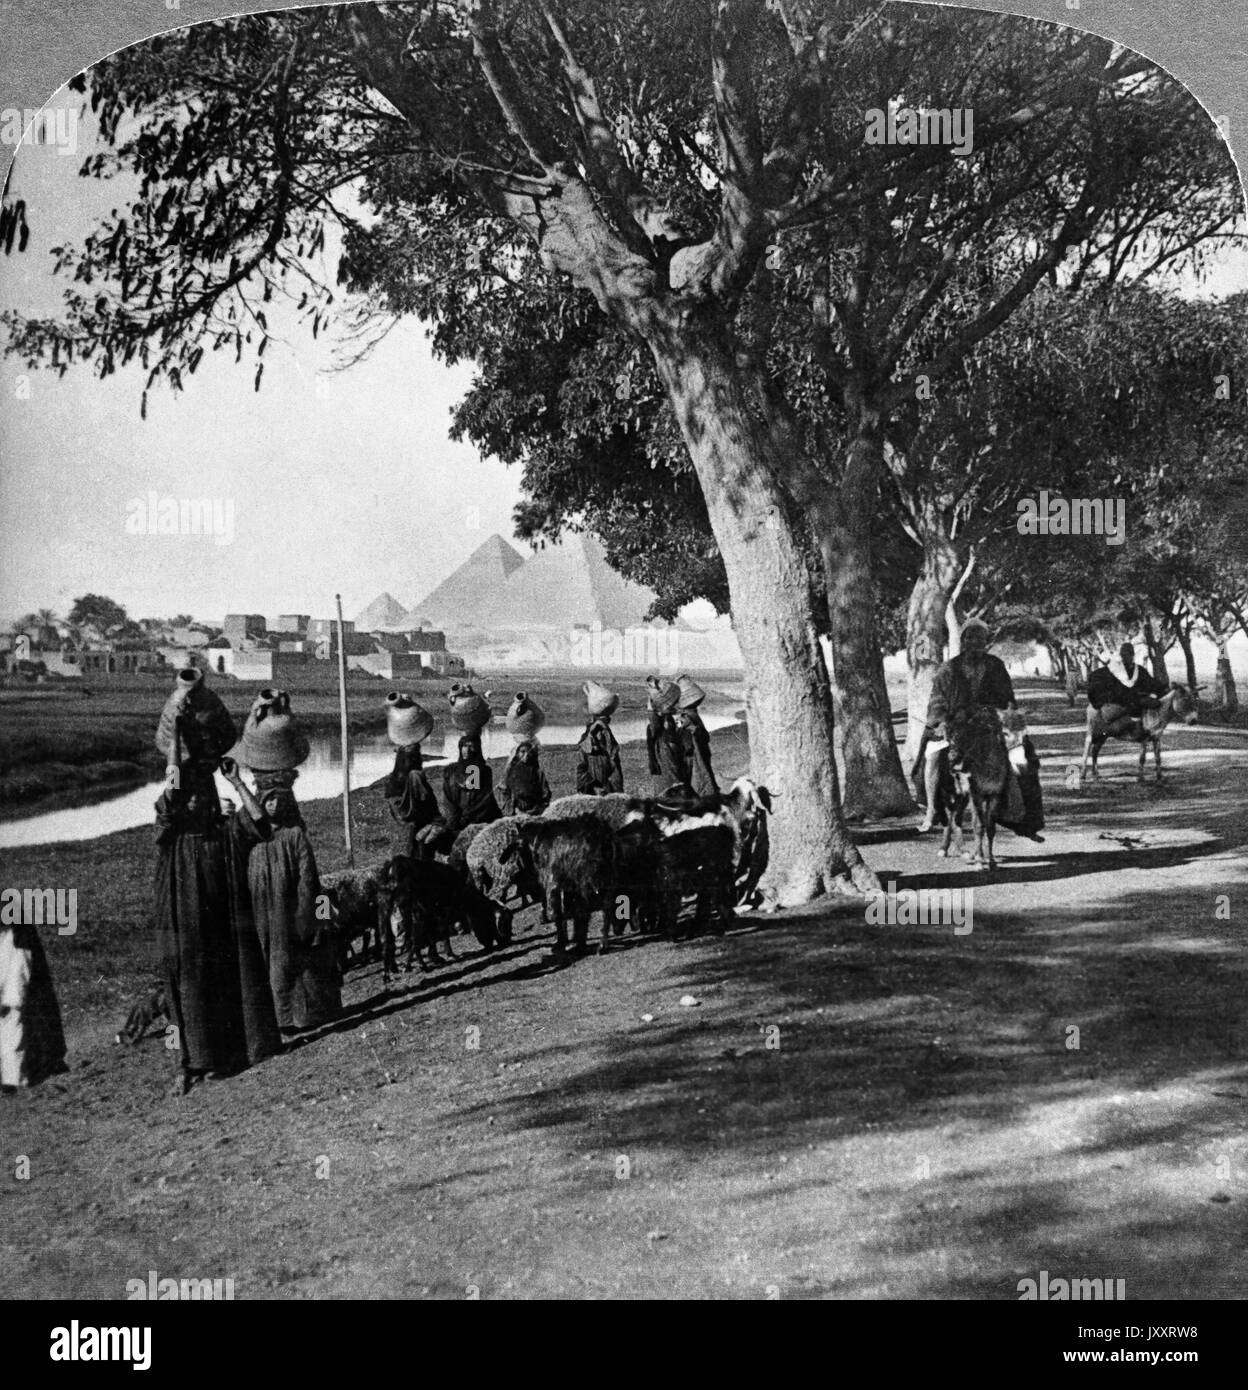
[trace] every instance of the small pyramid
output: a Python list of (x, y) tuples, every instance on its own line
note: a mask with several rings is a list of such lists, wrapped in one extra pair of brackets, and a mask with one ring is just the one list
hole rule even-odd
[(520, 553), (495, 532), (473, 554), (423, 600), (412, 607), (403, 618), (404, 625), (414, 628), (422, 623), (437, 629), (460, 626), (525, 563)]
[(355, 619), (355, 627), (357, 632), (365, 633), (393, 628), (401, 624), (405, 614), (405, 609), (389, 592), (383, 592), (366, 607)]

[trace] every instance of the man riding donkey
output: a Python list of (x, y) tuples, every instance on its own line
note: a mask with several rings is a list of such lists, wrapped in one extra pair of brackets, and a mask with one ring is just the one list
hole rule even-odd
[(1090, 758), (1092, 776), (1097, 778), (1099, 751), (1110, 736), (1139, 744), (1138, 778), (1142, 781), (1148, 748), (1152, 748), (1157, 780), (1161, 779), (1160, 737), (1170, 722), (1197, 723), (1200, 716), (1196, 698), (1199, 686), (1192, 689), (1178, 683), (1168, 685), (1151, 677), (1135, 664), (1134, 646), (1125, 642), (1120, 649), (1119, 661), (1091, 673), (1087, 685), (1088, 702), (1086, 732), (1083, 759), (1079, 769), (1080, 782), (1086, 776)]
[(1018, 709), (1011, 679), (1003, 661), (988, 651), (989, 629), (981, 619), (971, 618), (961, 629), (961, 653), (942, 664), (935, 677), (926, 717), (926, 727), (912, 773), (918, 789), (920, 776), (927, 809), (918, 832), (927, 833), (937, 823), (942, 754), (948, 749), (947, 726), (955, 717), (984, 709), (1008, 713), (1001, 737), (1009, 750), (1009, 775), (1001, 800), (1000, 823), (1024, 837), (1039, 841), (1044, 821), (1038, 770), (1039, 760), (1030, 741), (1023, 732), (1024, 720)]
[(1088, 682), (1088, 702), (1097, 712), (1107, 736), (1138, 740), (1143, 734), (1143, 716), (1146, 709), (1156, 708), (1169, 687), (1151, 676), (1137, 664), (1134, 645), (1128, 642), (1120, 645), (1118, 662), (1112, 662), (1092, 673)]

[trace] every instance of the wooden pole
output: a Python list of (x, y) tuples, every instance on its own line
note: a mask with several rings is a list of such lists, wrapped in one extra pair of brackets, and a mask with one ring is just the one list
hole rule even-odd
[(348, 866), (354, 866), (350, 804), (350, 742), (348, 716), (345, 645), (341, 598), (340, 594), (336, 594), (338, 646), (338, 662), (340, 701), (342, 758), (343, 766), (343, 803), (344, 835)]

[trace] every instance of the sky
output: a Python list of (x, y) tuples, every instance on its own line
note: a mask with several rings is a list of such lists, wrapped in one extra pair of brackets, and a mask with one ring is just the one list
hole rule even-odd
[[(145, 373), (137, 362), (101, 382), (87, 369), (29, 373), (18, 360), (0, 357), (0, 621), (46, 606), (63, 616), (83, 592), (105, 593), (137, 617), (186, 614), (219, 621), (227, 611), (332, 616), (337, 591), (348, 619), (384, 590), (406, 604), (417, 602), (496, 530), (514, 543), (510, 515), (519, 495), (519, 472), (448, 439), (451, 408), (471, 384), (472, 367), (449, 368), (434, 360), (420, 323), (402, 321), (368, 360), (344, 373), (317, 373), (331, 358), (331, 348), (280, 310), (269, 315), (283, 341), (271, 342), (260, 392), (253, 391), (254, 361), (233, 365), (233, 352), (208, 353), (181, 395), (159, 386), (149, 394), (146, 422), (138, 414)], [(26, 254), (0, 255), (0, 306), (34, 314), (55, 313), (63, 286), (51, 273), (50, 248), (68, 239), (80, 242), (100, 216), (127, 200), (120, 184), (79, 178), (76, 171), (93, 146), (90, 130), (80, 124), (75, 157), (45, 145), (21, 147), (11, 189), (27, 201), (31, 235)], [(224, 523), (232, 503), (233, 539), (223, 545), (212, 535), (151, 535), (136, 531), (151, 492), (158, 499), (210, 499)], [(53, 103), (77, 106), (81, 99), (62, 92)]]
[[(512, 510), (519, 497), (519, 472), (448, 439), (451, 409), (472, 381), (472, 366), (449, 368), (434, 360), (419, 322), (401, 322), (368, 360), (341, 373), (324, 372), (333, 350), (324, 332), (318, 342), (278, 306), (261, 391), (253, 391), (254, 358), (234, 367), (232, 352), (208, 353), (181, 395), (156, 386), (143, 421), (138, 408), (145, 374), (137, 362), (103, 381), (84, 369), (28, 373), (18, 360), (0, 357), (0, 622), (45, 606), (64, 616), (75, 598), (89, 591), (115, 599), (134, 617), (192, 616), (218, 621), (228, 612), (331, 614), (339, 591), (349, 619), (384, 590), (406, 605), (418, 602), (495, 531), (512, 541)], [(27, 253), (0, 257), (0, 306), (32, 314), (55, 314), (64, 285), (51, 274), (50, 248), (67, 240), (79, 243), (102, 215), (128, 201), (124, 183), (79, 178), (78, 167), (95, 146), (90, 117), (60, 126), (78, 145), (72, 156), (45, 144), (21, 147), (11, 189), (27, 201), (31, 235)], [(157, 505), (203, 499), (214, 503), (226, 536), (144, 533)], [(1184, 285), (1187, 293), (1217, 296), (1248, 287), (1248, 261), (1241, 255), (1215, 266), (1205, 283)], [(82, 100), (62, 89), (50, 106), (78, 112)]]

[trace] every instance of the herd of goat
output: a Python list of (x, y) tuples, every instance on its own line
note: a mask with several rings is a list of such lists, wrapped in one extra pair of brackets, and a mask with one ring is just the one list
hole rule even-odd
[(469, 930), (485, 950), (510, 942), (515, 912), (541, 902), (544, 920), (554, 920), (557, 954), (568, 951), (568, 921), (575, 950), (586, 948), (591, 914), (602, 913), (601, 951), (607, 951), (613, 929), (676, 935), (685, 899), (695, 899), (693, 930), (723, 931), (732, 920), (736, 905), (752, 900), (767, 860), (767, 819), (772, 795), (745, 777), (725, 793), (699, 798), (571, 795), (555, 800), (541, 816), (515, 816), (467, 827), (457, 838), (445, 863), (398, 854), (376, 865), (322, 875), (322, 887), (331, 905), (343, 968), (369, 958), (370, 939), (382, 961), (384, 983), (397, 971), (400, 942), (406, 968), (440, 965), (439, 943), (450, 953), (450, 937), (458, 930)]

